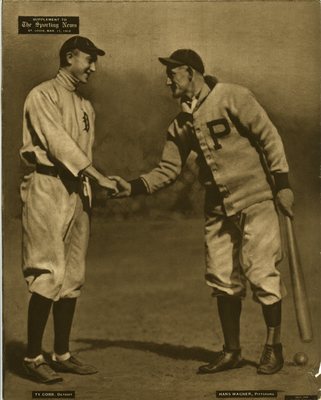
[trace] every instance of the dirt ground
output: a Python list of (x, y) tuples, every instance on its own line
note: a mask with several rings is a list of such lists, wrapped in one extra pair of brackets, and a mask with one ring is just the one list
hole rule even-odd
[[(88, 258), (87, 281), (78, 303), (72, 334), (71, 349), (83, 359), (95, 365), (99, 370), (98, 375), (82, 376), (64, 374), (64, 383), (48, 386), (35, 383), (25, 377), (21, 365), (26, 343), (26, 322), (28, 295), (20, 269), (20, 222), (17, 218), (8, 224), (5, 237), (4, 296), (4, 355), (5, 359), (4, 400), (23, 400), (32, 398), (32, 390), (76, 390), (76, 400), (184, 400), (215, 399), (217, 390), (278, 390), (278, 397), (283, 399), (285, 394), (317, 394), (317, 382), (313, 377), (319, 362), (317, 334), (313, 343), (302, 344), (299, 339), (295, 318), (291, 291), (284, 301), (283, 324), (283, 340), (286, 363), (282, 372), (272, 376), (261, 376), (256, 374), (256, 364), (260, 356), (265, 337), (265, 330), (260, 306), (252, 301), (249, 292), (244, 304), (242, 318), (242, 343), (243, 355), (248, 362), (243, 368), (214, 375), (198, 375), (196, 371), (199, 365), (210, 360), (214, 351), (221, 350), (222, 338), (216, 308), (216, 304), (203, 280), (203, 228), (201, 219), (170, 219), (163, 221), (111, 221), (99, 222), (94, 218)], [(303, 234), (300, 239), (307, 265), (306, 276), (314, 322), (318, 314), (318, 269), (310, 250), (319, 238), (307, 238)], [(296, 367), (291, 360), (297, 351), (305, 351), (310, 358), (306, 367)], [(50, 319), (44, 340), (44, 350), (49, 353), (52, 349), (52, 323)], [(290, 289), (290, 281), (286, 259), (281, 265), (286, 285)]]

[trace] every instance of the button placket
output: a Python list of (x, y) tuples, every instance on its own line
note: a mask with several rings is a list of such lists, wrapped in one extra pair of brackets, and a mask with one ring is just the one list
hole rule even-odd
[(209, 167), (213, 176), (214, 180), (216, 181), (217, 176), (218, 172), (217, 173), (218, 168), (217, 163), (213, 160), (215, 160), (213, 150), (214, 152), (214, 146), (210, 146), (207, 139), (206, 134), (206, 130), (204, 134), (204, 132), (201, 128), (201, 127), (197, 121), (197, 116), (198, 112), (193, 114), (194, 120), (194, 129), (195, 135), (199, 143), (199, 146), (202, 152), (207, 164)]
[(224, 198), (228, 198), (230, 196), (230, 192), (226, 186), (223, 186), (222, 189), (221, 193)]

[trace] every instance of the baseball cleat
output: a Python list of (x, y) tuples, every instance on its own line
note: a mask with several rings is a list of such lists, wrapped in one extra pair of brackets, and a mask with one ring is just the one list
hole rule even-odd
[(49, 365), (44, 359), (42, 359), (35, 361), (29, 361), (23, 360), (23, 366), (28, 376), (34, 380), (41, 383), (50, 384), (58, 383), (63, 381), (62, 377), (59, 376)]
[(66, 372), (83, 375), (87, 375), (94, 374), (98, 372), (96, 368), (93, 366), (86, 364), (85, 364), (77, 358), (73, 356), (70, 357), (70, 358), (64, 361), (57, 361), (51, 360), (51, 365), (54, 370), (60, 372)]
[(213, 362), (199, 367), (198, 372), (200, 374), (204, 374), (215, 373), (227, 370), (241, 367), (242, 363), (241, 350), (227, 351), (223, 345), (223, 349), (221, 352), (217, 353), (215, 358)]
[(257, 371), (258, 374), (273, 374), (277, 372), (283, 368), (284, 362), (282, 351), (282, 344), (280, 343), (275, 345), (265, 345), (264, 348)]

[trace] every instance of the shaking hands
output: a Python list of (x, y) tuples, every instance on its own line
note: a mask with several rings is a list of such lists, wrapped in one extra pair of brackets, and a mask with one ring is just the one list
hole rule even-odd
[(129, 197), (131, 194), (131, 184), (122, 178), (118, 176), (109, 176), (108, 178), (115, 183), (117, 190), (117, 192), (110, 197), (114, 198), (122, 198)]
[(101, 188), (106, 189), (107, 195), (109, 197), (115, 196), (118, 192), (117, 183), (115, 180), (112, 180), (107, 177), (102, 173), (97, 170), (94, 166), (90, 165), (89, 166), (82, 171), (81, 170), (82, 175), (83, 175), (91, 179), (98, 184)]
[(101, 188), (106, 189), (107, 199), (114, 198), (122, 198), (129, 197), (131, 194), (131, 184), (122, 178), (118, 176), (110, 176), (106, 177), (102, 176), (97, 181), (98, 184)]
[(107, 197), (107, 198), (114, 197), (118, 194), (117, 182), (106, 177), (102, 176), (101, 178), (96, 181), (101, 188), (106, 189)]

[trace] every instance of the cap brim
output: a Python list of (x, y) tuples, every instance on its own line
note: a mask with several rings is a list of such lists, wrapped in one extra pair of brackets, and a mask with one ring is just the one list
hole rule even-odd
[(100, 56), (104, 56), (105, 55), (105, 51), (102, 51), (104, 50), (97, 48), (95, 48), (91, 51), (94, 53)]
[(97, 54), (100, 56), (104, 56), (106, 54), (105, 51), (101, 50), (102, 49), (97, 49)]
[(178, 61), (168, 57), (169, 58), (158, 57), (160, 58), (158, 58), (161, 63), (166, 66), (172, 67), (186, 65), (183, 63)]
[(84, 48), (80, 48), (78, 49), (88, 54), (93, 54), (101, 56), (105, 55), (105, 51), (103, 51), (103, 50), (96, 47), (88, 47)]

